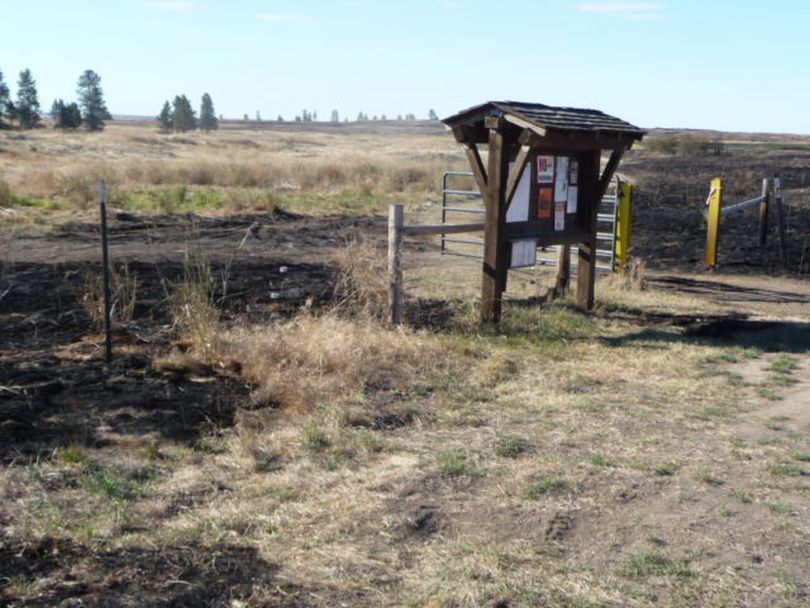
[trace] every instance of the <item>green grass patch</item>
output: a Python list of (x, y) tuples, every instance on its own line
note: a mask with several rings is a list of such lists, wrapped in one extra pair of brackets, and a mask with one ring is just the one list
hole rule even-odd
[(494, 450), (496, 455), (502, 457), (515, 459), (528, 450), (531, 446), (528, 440), (522, 437), (506, 434), (508, 435), (498, 435), (496, 439)]
[(763, 504), (767, 509), (773, 513), (778, 514), (785, 514), (790, 512), (790, 508), (782, 503), (775, 501), (765, 501)]
[(688, 578), (694, 575), (686, 560), (673, 560), (663, 554), (655, 552), (641, 552), (629, 557), (624, 564), (622, 568), (622, 573), (626, 576), (632, 578), (645, 578), (653, 576), (667, 576), (681, 578)]
[(106, 496), (111, 499), (118, 501), (124, 501), (136, 499), (145, 493), (147, 485), (157, 477), (157, 472), (151, 468), (142, 468), (131, 471), (124, 471), (109, 467), (94, 466), (89, 468), (86, 472), (86, 484), (88, 491)]
[(315, 453), (320, 453), (329, 448), (333, 444), (328, 434), (314, 424), (310, 424), (304, 429), (303, 444), (304, 447), (307, 451)]
[(781, 374), (790, 374), (798, 368), (798, 360), (793, 356), (786, 354), (782, 354), (775, 356), (768, 370)]
[(592, 465), (596, 466), (607, 467), (615, 467), (616, 465), (614, 462), (600, 455), (598, 455), (590, 458), (588, 462)]
[(524, 497), (530, 500), (536, 500), (543, 496), (550, 494), (557, 494), (565, 492), (570, 488), (567, 482), (559, 478), (553, 477), (543, 477), (528, 484), (524, 490)]
[(768, 468), (769, 473), (776, 476), (782, 476), (795, 477), (806, 476), (807, 472), (800, 466), (794, 463), (781, 462), (772, 464)]
[(436, 459), (440, 472), (446, 475), (455, 477), (460, 476), (478, 476), (483, 474), (483, 470), (473, 461), (468, 453), (460, 449), (450, 449), (437, 454)]

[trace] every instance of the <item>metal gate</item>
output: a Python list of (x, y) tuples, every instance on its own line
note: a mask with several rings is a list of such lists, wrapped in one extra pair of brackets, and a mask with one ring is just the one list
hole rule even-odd
[[(480, 192), (476, 187), (472, 172), (450, 171), (443, 174), (442, 187), (441, 220), (442, 224), (470, 221), (470, 215), (481, 218), (485, 213)], [(597, 261), (596, 270), (600, 272), (612, 272), (616, 266), (616, 248), (620, 194), (620, 183), (618, 179), (613, 182), (600, 203), (597, 216)], [(483, 260), (483, 240), (479, 238), (462, 238), (451, 235), (441, 235), (441, 251), (443, 255), (452, 255)], [(538, 247), (537, 264), (547, 266), (557, 266), (560, 246)], [(577, 256), (571, 256), (572, 269), (577, 267)]]

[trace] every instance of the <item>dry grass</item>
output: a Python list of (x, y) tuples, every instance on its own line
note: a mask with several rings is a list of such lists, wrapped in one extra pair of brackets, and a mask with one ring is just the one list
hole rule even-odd
[[(111, 320), (114, 326), (128, 324), (132, 320), (137, 302), (139, 282), (136, 272), (130, 270), (128, 264), (122, 264), (118, 266), (112, 265), (110, 271)], [(89, 271), (85, 273), (82, 297), (82, 304), (97, 327), (102, 328), (104, 321), (104, 306), (103, 273), (99, 271)]]
[(289, 321), (266, 327), (235, 328), (221, 335), (223, 356), (240, 362), (243, 376), (256, 387), (256, 402), (301, 412), (311, 411), (320, 406), (339, 408), (349, 402), (363, 399), (364, 393), (400, 387), (419, 372), (426, 372), (433, 349), (423, 337), (403, 329), (391, 331), (372, 319), (345, 319), (333, 313), (318, 315), (305, 312)]
[[(89, 136), (85, 133), (55, 133), (43, 130), (20, 134), (0, 133), (0, 145), (8, 152), (0, 162), (6, 186), (0, 190), (0, 207), (15, 194), (52, 200), (57, 207), (87, 210), (97, 197), (97, 184), (100, 179), (107, 180), (111, 204), (135, 208), (144, 205), (141, 193), (180, 186), (192, 189), (206, 187), (222, 190), (216, 206), (234, 212), (274, 207), (279, 193), (317, 193), (321, 195), (347, 194), (362, 197), (390, 194), (423, 196), (437, 188), (443, 171), (461, 158), (451, 141), (438, 131), (438, 136), (394, 136), (381, 148), (378, 140), (345, 134), (291, 133), (269, 131), (223, 132), (177, 136), (144, 136), (145, 128), (123, 125), (112, 125), (102, 133)], [(412, 148), (414, 144), (425, 147), (415, 155)]]
[(387, 273), (387, 258), (385, 253), (370, 240), (355, 238), (338, 253), (336, 260), (340, 272), (335, 287), (335, 305), (337, 309), (349, 314), (358, 314), (378, 319), (384, 318), (387, 311), (388, 290)]

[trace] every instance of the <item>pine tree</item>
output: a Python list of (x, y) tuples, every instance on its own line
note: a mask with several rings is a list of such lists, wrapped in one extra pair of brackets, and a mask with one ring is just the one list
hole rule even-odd
[(82, 119), (86, 127), (90, 131), (100, 131), (104, 129), (105, 121), (112, 118), (106, 106), (100, 84), (101, 80), (100, 76), (93, 71), (88, 69), (79, 78), (77, 88), (77, 93), (82, 113)]
[(262, 120), (261, 115), (259, 110), (257, 110), (255, 116), (256, 121), (258, 122), (262, 122)]
[(173, 118), (171, 106), (168, 100), (166, 100), (161, 111), (157, 117), (157, 121), (159, 126), (159, 131), (162, 133), (171, 133), (173, 126)]
[(5, 128), (5, 124), (3, 120), (4, 115), (8, 115), (9, 113), (11, 101), (10, 100), (10, 91), (4, 80), (2, 71), (0, 71), (0, 128)]
[(277, 121), (280, 122), (284, 122), (283, 116), (279, 114), (277, 118)]
[(439, 120), (438, 116), (434, 110), (430, 109), (428, 113), (428, 119), (432, 121), (436, 121)]
[(60, 99), (56, 99), (52, 104), (50, 112), (50, 115), (54, 122), (54, 128), (62, 128), (61, 121), (62, 115), (64, 112), (64, 102)]
[(14, 109), (14, 113), (23, 129), (28, 129), (35, 128), (40, 123), (40, 106), (35, 82), (29, 69), (21, 70), (18, 81), (17, 103)]
[(78, 129), (82, 123), (82, 117), (80, 109), (76, 102), (73, 102), (63, 107), (63, 112), (60, 119), (65, 128), (72, 129)]
[(213, 101), (208, 93), (204, 93), (201, 101), (199, 125), (201, 130), (205, 131), (209, 131), (218, 129), (218, 120), (214, 111)]
[(173, 104), (172, 122), (174, 131), (183, 132), (194, 130), (197, 126), (197, 122), (195, 113), (188, 99), (185, 95), (180, 95), (175, 97)]
[(336, 123), (340, 121), (338, 112), (335, 108), (331, 114), (331, 122)]

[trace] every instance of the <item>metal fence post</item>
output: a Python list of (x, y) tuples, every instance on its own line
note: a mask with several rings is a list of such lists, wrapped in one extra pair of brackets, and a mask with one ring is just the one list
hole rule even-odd
[(617, 226), (615, 230), (616, 238), (615, 254), (617, 263), (615, 269), (622, 269), (629, 263), (632, 233), (632, 214), (633, 192), (633, 185), (628, 182), (620, 181), (617, 186), (619, 199), (617, 217)]
[(711, 269), (717, 266), (720, 227), (720, 223), (723, 193), (723, 179), (718, 177), (712, 180), (708, 204), (709, 204), (707, 234), (707, 240), (705, 256), (705, 262)]
[(101, 228), (103, 284), (105, 344), (105, 353), (106, 363), (110, 364), (112, 360), (111, 319), (111, 301), (110, 278), (108, 247), (107, 222), (107, 189), (105, 181), (101, 180), (99, 184), (99, 196)]

